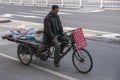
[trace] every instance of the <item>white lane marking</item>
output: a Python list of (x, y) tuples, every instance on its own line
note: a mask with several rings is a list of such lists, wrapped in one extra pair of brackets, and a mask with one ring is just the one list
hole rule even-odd
[(120, 10), (120, 8), (103, 8), (106, 10)]
[(94, 10), (88, 9), (81, 9), (75, 10), (77, 9), (73, 10), (66, 10), (62, 9), (61, 11), (66, 11), (70, 13), (84, 13), (97, 12), (101, 12), (106, 10), (98, 9), (92, 9)]
[[(101, 37), (105, 37), (105, 38), (114, 38), (117, 39), (116, 37), (118, 36), (120, 36), (120, 33), (113, 33), (113, 32), (95, 31), (95, 30), (83, 29), (83, 30), (86, 35), (86, 36), (90, 36), (91, 34), (93, 35), (94, 34), (95, 35), (95, 34), (101, 34)], [(78, 28), (64, 27), (64, 30), (73, 30)], [(89, 33), (86, 33), (89, 32)], [(118, 39), (119, 39), (119, 38)]]
[[(61, 73), (55, 71), (42, 67), (36, 65), (31, 63), (30, 66), (31, 64), (31, 66), (36, 68), (50, 73), (58, 76), (69, 80), (80, 80), (75, 78), (74, 78), (70, 76), (65, 75)], [(1, 56), (11, 59), (15, 61), (20, 61), (18, 59), (11, 56), (7, 55), (3, 53), (0, 53), (0, 57)]]
[[(45, 14), (50, 12), (48, 11), (39, 11), (33, 10), (32, 12), (42, 13), (46, 13)], [(58, 12), (58, 14), (65, 15), (73, 15), (71, 13), (67, 13), (63, 12), (59, 11), (61, 12)]]
[(17, 14), (13, 14), (13, 16), (16, 16), (28, 18), (37, 18), (42, 19), (44, 17), (33, 16), (23, 15)]
[(101, 12), (106, 10), (89, 10), (91, 11), (87, 11), (90, 12)]
[(73, 15), (70, 13), (60, 12), (57, 14), (68, 15)]
[(50, 12), (48, 11), (49, 12), (44, 11), (40, 11), (34, 10), (31, 12), (41, 13), (45, 13), (45, 14)]
[(5, 15), (1, 15), (1, 17), (12, 17), (14, 15), (10, 14), (3, 14)]
[(21, 12), (16, 12), (19, 14), (31, 15), (43, 16), (45, 16), (45, 14), (41, 14), (33, 13)]
[[(83, 30), (91, 32), (100, 33), (111, 33), (109, 32), (99, 31), (86, 29), (83, 29)], [(78, 28), (67, 27), (64, 27), (64, 30), (73, 30)]]
[(20, 61), (18, 59), (11, 56), (7, 55), (3, 53), (0, 53), (0, 56), (7, 57), (5, 58), (11, 59), (15, 61)]
[[(116, 38), (117, 40), (117, 36), (120, 36), (120, 34), (114, 33), (110, 33), (112, 34), (105, 34), (101, 36), (103, 37), (112, 38)], [(118, 39), (120, 39), (119, 37)]]
[(9, 18), (13, 16), (16, 16), (28, 18), (37, 18), (42, 19), (44, 17), (33, 16), (29, 15), (31, 16), (26, 15), (14, 14), (3, 14), (5, 15), (1, 15), (1, 17), (9, 17)]
[[(88, 36), (92, 34), (96, 34), (97, 33), (97, 34), (102, 34), (102, 37), (115, 37), (115, 36), (120, 36), (120, 34), (117, 33), (112, 33), (112, 32), (96, 31), (96, 30), (83, 29), (83, 31), (85, 31), (85, 32), (89, 32), (89, 33), (85, 33)], [(39, 25), (39, 24), (42, 24), (43, 25), (42, 23), (36, 23), (36, 24), (33, 23), (31, 22), (30, 23), (27, 23), (24, 21), (24, 23), (21, 21), (18, 22), (22, 24), (20, 26), (16, 26), (17, 28), (26, 28), (26, 24), (33, 25), (33, 28), (34, 28), (34, 25)], [(4, 26), (4, 27), (12, 27), (12, 28), (15, 28), (15, 26), (12, 26), (12, 25), (4, 25), (4, 24), (0, 24), (0, 26)], [(77, 28), (72, 28), (72, 27), (64, 27), (64, 30), (73, 30), (73, 29), (77, 29)], [(8, 14), (5, 14), (6, 16), (12, 16)], [(38, 26), (38, 28), (41, 26)], [(17, 20), (16, 20), (17, 21)], [(31, 23), (31, 24), (30, 23)], [(43, 26), (42, 26), (43, 27)], [(29, 28), (29, 27), (28, 27)], [(37, 27), (36, 27), (37, 28)]]

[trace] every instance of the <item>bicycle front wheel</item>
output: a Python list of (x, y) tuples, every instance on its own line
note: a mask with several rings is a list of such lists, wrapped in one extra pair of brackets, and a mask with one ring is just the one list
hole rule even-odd
[(85, 73), (85, 74), (91, 71), (91, 70), (93, 66), (93, 61), (91, 56), (88, 51), (82, 48), (82, 49), (79, 50), (75, 50), (72, 56), (72, 61), (75, 68), (81, 73)]

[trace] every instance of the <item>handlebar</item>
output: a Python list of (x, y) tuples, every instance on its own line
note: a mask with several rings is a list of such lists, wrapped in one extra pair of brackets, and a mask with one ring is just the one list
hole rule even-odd
[(66, 36), (70, 36), (72, 33), (70, 30), (69, 31), (62, 33)]

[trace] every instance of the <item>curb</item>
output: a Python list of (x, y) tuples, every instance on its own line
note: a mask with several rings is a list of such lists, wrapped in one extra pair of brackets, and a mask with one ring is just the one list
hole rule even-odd
[(120, 39), (116, 38), (111, 38), (99, 36), (87, 36), (86, 38), (89, 40), (97, 41), (110, 43), (118, 45), (120, 45)]
[[(120, 45), (120, 34), (116, 33), (106, 32), (101, 31), (97, 31), (91, 30), (83, 29), (83, 32), (86, 39), (90, 40), (103, 42), (110, 43), (118, 45)], [(11, 22), (7, 23), (0, 24), (1, 27), (10, 27), (8, 28), (12, 29), (15, 28), (13, 29), (18, 28), (27, 28), (25, 29), (29, 28), (42, 29), (43, 29), (43, 24), (41, 23), (35, 23), (26, 21), (12, 20)], [(65, 27), (64, 25), (64, 31), (67, 31), (72, 30), (77, 28)]]
[[(119, 45), (120, 45), (120, 34), (116, 33), (105, 32), (101, 31), (95, 31), (93, 30), (83, 29), (83, 32), (86, 39), (96, 41), (105, 42), (114, 44)], [(65, 30), (72, 30), (77, 28), (74, 28), (66, 27)]]
[(12, 21), (9, 19), (11, 18), (6, 18), (0, 17), (0, 23), (4, 23)]

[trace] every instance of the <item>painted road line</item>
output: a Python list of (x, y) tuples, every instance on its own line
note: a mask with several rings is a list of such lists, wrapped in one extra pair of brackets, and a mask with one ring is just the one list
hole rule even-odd
[[(50, 12), (48, 11), (40, 11), (34, 10), (31, 12), (43, 13), (48, 14)], [(60, 12), (57, 14), (66, 15), (73, 15), (70, 13)]]
[[(110, 32), (98, 31), (93, 30), (83, 29), (84, 34), (87, 39), (92, 40), (105, 42), (109, 43), (118, 44), (119, 46), (120, 42), (120, 33), (114, 33)], [(43, 24), (41, 23), (36, 23), (24, 21), (14, 20), (13, 19), (10, 23), (0, 24), (0, 26), (5, 27), (19, 28), (23, 27), (21, 28), (32, 28), (41, 29), (39, 28), (43, 29)], [(76, 29), (77, 28), (65, 27), (66, 26), (63, 27), (65, 31)]]
[(15, 61), (20, 61), (18, 59), (11, 56), (7, 55), (3, 53), (0, 53), (0, 56), (2, 56)]
[(16, 16), (28, 18), (37, 18), (42, 19), (44, 17), (33, 16), (28, 15), (30, 16), (27, 15), (23, 15), (17, 14), (13, 14), (13, 16)]
[(42, 14), (38, 13), (40, 14), (36, 13), (32, 13), (22, 12), (17, 12), (18, 14), (29, 15), (41, 16), (45, 16), (47, 14)]
[(14, 14), (3, 14), (5, 15), (1, 15), (1, 17), (10, 17), (8, 18), (15, 16), (28, 18), (37, 18), (42, 19), (43, 17), (34, 16), (28, 15), (30, 16), (26, 15)]
[[(106, 33), (111, 33), (109, 32), (99, 31), (86, 29), (83, 29), (84, 31), (97, 33), (103, 33), (101, 34)], [(67, 27), (64, 27), (65, 30), (73, 30), (78, 28)]]
[(75, 10), (77, 9), (73, 10), (75, 9), (71, 10), (66, 10), (62, 9), (61, 11), (66, 11), (70, 13), (87, 13), (98, 12), (102, 12), (106, 10), (103, 9), (79, 9)]
[(60, 12), (57, 14), (64, 15), (73, 15), (70, 13)]
[(12, 14), (7, 14), (7, 13), (3, 15), (0, 15), (1, 17), (5, 17), (9, 18), (13, 16)]
[(90, 12), (102, 12), (106, 10), (89, 10), (91, 11), (87, 11)]
[[(61, 73), (48, 69), (37, 65), (31, 63), (30, 65), (35, 68), (40, 69), (38, 70), (43, 70), (44, 71), (55, 75), (66, 79), (69, 80), (80, 80), (75, 78), (74, 78), (70, 76), (65, 75)], [(20, 61), (18, 59), (11, 56), (7, 55), (3, 53), (0, 53), (0, 56), (2, 56), (15, 61)]]
[[(5, 26), (14, 28), (18, 27), (16, 28), (26, 28), (28, 24), (29, 26), (32, 25), (34, 29), (34, 26), (38, 26), (38, 28), (43, 27), (43, 23), (36, 23), (24, 21), (14, 20), (13, 19), (10, 25), (10, 23), (8, 24), (0, 24), (0, 26), (7, 27)], [(99, 31), (86, 29), (82, 29), (86, 32), (94, 33), (101, 34), (113, 34), (115, 33), (109, 32)], [(76, 29), (78, 28), (66, 27), (64, 25), (63, 29), (66, 30), (71, 30)], [(11, 14), (4, 14), (7, 16), (11, 16)], [(14, 26), (15, 23), (17, 25)], [(21, 14), (20, 16), (22, 16)], [(117, 34), (116, 32), (115, 34)], [(12, 25), (13, 24), (13, 27)]]
[(42, 11), (32, 10), (32, 12), (41, 13), (45, 13), (46, 14), (50, 12)]
[(119, 12), (120, 8), (103, 8), (106, 10), (118, 10)]
[[(0, 24), (0, 26), (4, 26), (4, 27), (12, 27), (12, 28), (16, 28), (17, 27), (17, 28), (27, 28), (28, 27), (29, 28), (30, 24), (33, 28), (40, 28), (40, 26), (43, 27), (43, 24), (42, 23), (33, 23), (34, 22), (18, 21), (18, 20), (13, 20), (10, 25), (10, 23), (5, 25), (5, 24)], [(120, 34), (117, 34), (117, 33), (112, 33), (112, 32), (96, 31), (96, 30), (88, 30), (88, 29), (83, 29), (84, 33), (85, 33), (85, 35), (89, 36), (90, 35), (90, 36), (94, 36), (95, 35), (95, 36), (98, 36), (100, 33), (101, 37), (106, 37), (109, 36), (109, 39), (111, 34), (117, 34), (118, 37)], [(72, 28), (72, 27), (63, 27), (63, 29), (68, 31), (68, 30), (72, 30), (77, 28)], [(4, 16), (7, 16), (8, 17), (8, 16), (12, 16), (10, 14), (6, 14)], [(19, 16), (22, 16), (22, 15), (19, 15)], [(14, 24), (13, 26), (12, 24)], [(35, 26), (37, 26), (35, 27)], [(106, 35), (104, 36), (104, 35)], [(15, 25), (15, 26), (14, 25)], [(113, 36), (113, 35), (112, 36)], [(100, 36), (99, 37), (100, 37)]]

